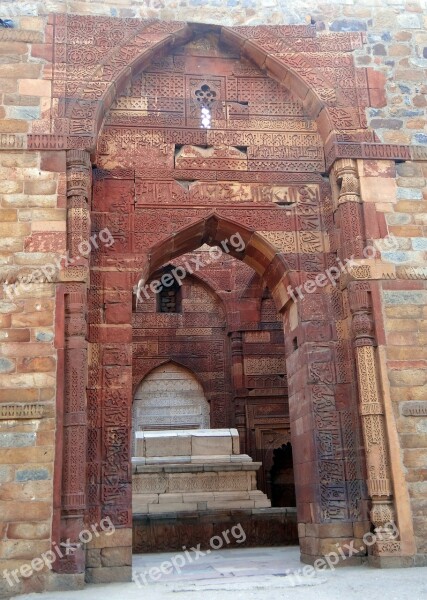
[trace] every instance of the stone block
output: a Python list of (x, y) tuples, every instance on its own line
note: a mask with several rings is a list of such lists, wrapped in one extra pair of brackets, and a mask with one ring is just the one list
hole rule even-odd
[(47, 343), (32, 342), (26, 343), (17, 342), (17, 343), (8, 342), (8, 343), (0, 343), (0, 351), (4, 356), (13, 357), (42, 356), (50, 356), (53, 352), (53, 348), (51, 344)]
[[(43, 463), (43, 462), (48, 463), (53, 460), (53, 448), (48, 448), (45, 446), (28, 446), (20, 448), (3, 448), (0, 454), (0, 464), (8, 464)], [(25, 517), (29, 517), (27, 513)]]
[(191, 441), (191, 454), (196, 455), (229, 455), (233, 454), (233, 439), (230, 437), (216, 437), (212, 436), (208, 437), (202, 436), (192, 436)]
[[(212, 510), (217, 509), (226, 509), (228, 508), (233, 509), (246, 509), (255, 508), (256, 504), (254, 500), (221, 500), (212, 500), (207, 502), (207, 508)], [(256, 506), (260, 508), (265, 506)], [(266, 507), (270, 505), (269, 502)]]
[(3, 540), (0, 550), (0, 559), (14, 559), (31, 560), (50, 549), (50, 541), (38, 540), (27, 540), (16, 539), (12, 540)]
[(423, 200), (423, 195), (422, 190), (418, 189), (414, 187), (398, 187), (396, 192), (396, 196), (398, 200)]
[[(23, 182), (19, 181), (14, 181), (2, 180), (4, 181), (0, 181), (0, 193), (2, 194), (19, 193), (23, 191)], [(5, 211), (5, 213), (9, 212), (10, 213), (12, 211)], [(0, 211), (0, 213), (2, 212), (4, 211)]]
[(184, 502), (185, 495), (181, 494), (171, 493), (167, 493), (163, 494), (160, 494), (158, 498), (158, 503), (160, 504), (171, 503), (175, 503), (179, 504)]
[(396, 184), (395, 180), (391, 178), (369, 177), (360, 177), (361, 195), (364, 202), (396, 202)]
[(35, 468), (37, 467), (29, 469), (17, 469), (15, 474), (15, 478), (17, 482), (35, 481), (46, 480), (51, 479), (51, 473), (49, 469), (45, 467)]
[(144, 514), (148, 513), (148, 509), (149, 505), (145, 502), (134, 496), (132, 499), (132, 510), (133, 514)]
[[(29, 129), (29, 125), (26, 120), (12, 119), (0, 119), (0, 133), (26, 133)], [(0, 73), (1, 71), (1, 64), (0, 66)]]
[(197, 508), (197, 503), (186, 503), (185, 505), (181, 503), (166, 502), (158, 505), (153, 504), (148, 506), (148, 511), (150, 514), (169, 513), (187, 511), (196, 511), (198, 507)]
[(54, 180), (41, 180), (37, 181), (24, 181), (24, 193), (31, 195), (52, 195), (56, 193), (57, 189), (57, 182)]
[(0, 437), (0, 447), (5, 448), (16, 448), (30, 446), (34, 446), (36, 442), (36, 433), (4, 433), (4, 431)]
[(202, 502), (207, 501), (212, 499), (212, 493), (210, 492), (200, 492), (198, 493), (183, 493), (183, 496), (184, 502), (192, 503), (197, 502)]
[(53, 312), (43, 311), (38, 312), (23, 314), (17, 314), (12, 316), (12, 327), (16, 327), (37, 326), (35, 327), (53, 325)]
[(27, 79), (20, 79), (18, 89), (20, 94), (30, 96), (51, 97), (51, 81), (47, 80)]
[(10, 501), (23, 500), (32, 501), (36, 498), (39, 500), (47, 500), (51, 498), (52, 492), (52, 482), (38, 481), (32, 481), (34, 482), (18, 483), (16, 482), (3, 484), (0, 489), (0, 500), (5, 501)]
[(425, 386), (427, 383), (427, 369), (404, 369), (398, 370), (394, 369), (389, 371), (389, 376), (390, 382), (392, 386)]
[(97, 530), (99, 535), (94, 535), (91, 541), (88, 542), (87, 547), (91, 549), (122, 547), (132, 547), (132, 528), (122, 528), (120, 529), (115, 529), (113, 533), (106, 531)]
[(54, 371), (56, 366), (56, 362), (54, 358), (50, 357), (29, 358), (25, 358), (21, 357), (17, 363), (17, 371), (22, 373), (39, 372), (50, 372)]
[(46, 540), (50, 539), (50, 533), (51, 527), (49, 522), (24, 522), (20, 523), (10, 523), (7, 532), (7, 537), (10, 539), (24, 539), (28, 540), (32, 539), (39, 540)]
[(137, 500), (148, 504), (151, 503), (158, 503), (159, 501), (159, 494), (151, 494), (153, 493), (148, 494), (140, 493), (135, 493), (134, 491), (133, 496), (133, 500), (139, 499)]
[(152, 437), (146, 436), (145, 441), (145, 452), (147, 457), (166, 456), (186, 456), (191, 454), (191, 438), (189, 437), (180, 436), (172, 434), (164, 437)]
[(132, 577), (132, 567), (128, 566), (114, 566), (110, 567), (90, 568), (86, 569), (85, 579), (87, 583), (101, 584), (119, 582), (130, 582)]
[(0, 222), (13, 222), (17, 221), (17, 211), (14, 209), (1, 209), (0, 212)]
[(86, 555), (86, 566), (90, 568), (99, 567), (101, 567), (101, 550), (99, 549), (88, 549)]
[(130, 566), (132, 565), (132, 548), (128, 546), (123, 547), (105, 548), (101, 549), (101, 563), (103, 567)]
[[(16, 369), (16, 364), (14, 360), (12, 360), (4, 358), (0, 358), (0, 373), (11, 373), (15, 371)], [(0, 444), (1, 446), (1, 441)]]
[(265, 499), (255, 500), (255, 508), (267, 508), (271, 507), (271, 502), (265, 495)]
[(365, 21), (356, 19), (339, 19), (332, 22), (329, 27), (330, 31), (337, 32), (346, 32), (367, 31), (367, 24)]
[(12, 481), (12, 474), (13, 472), (11, 467), (7, 466), (0, 466), (0, 484)]
[[(251, 495), (254, 493), (245, 490), (233, 492), (228, 492), (214, 491), (213, 498), (211, 493), (209, 500), (224, 500), (222, 501), (231, 500), (250, 500), (255, 498)], [(265, 496), (260, 490), (259, 493), (261, 496)]]

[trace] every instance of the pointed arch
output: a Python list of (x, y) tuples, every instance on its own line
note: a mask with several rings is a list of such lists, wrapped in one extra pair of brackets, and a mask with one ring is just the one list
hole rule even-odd
[[(108, 29), (113, 30), (116, 43), (105, 49), (105, 54), (94, 56), (92, 67), (89, 60), (88, 75), (80, 82), (64, 80), (65, 96), (58, 98), (64, 106), (66, 120), (70, 121), (69, 132), (80, 136), (85, 149), (93, 153), (106, 115), (114, 102), (124, 91), (134, 76), (156, 59), (165, 55), (178, 45), (186, 43), (205, 33), (214, 32), (219, 34), (221, 42), (242, 54), (289, 90), (303, 105), (308, 116), (317, 122), (319, 132), (325, 145), (336, 128), (341, 130), (342, 125), (335, 105), (338, 97), (342, 106), (350, 105), (349, 101), (332, 80), (328, 81), (325, 72), (320, 76), (313, 61), (306, 60), (299, 64), (295, 59), (292, 43), (299, 42), (301, 36), (310, 39), (317, 38), (316, 28), (302, 25), (295, 33), (292, 26), (282, 32), (264, 31), (262, 27), (230, 27), (180, 22), (164, 22), (153, 20), (113, 19), (103, 21), (103, 31), (97, 35), (108, 37)], [(352, 36), (343, 44), (346, 51), (361, 46), (361, 39), (357, 40)], [(71, 50), (78, 58), (82, 42), (72, 40), (68, 42)], [(63, 140), (69, 148), (74, 148), (72, 136)], [(79, 16), (69, 16), (68, 24), (72, 24)], [(294, 42), (288, 42), (286, 38), (287, 31)], [(333, 101), (329, 98), (334, 87)], [(277, 33), (277, 38), (272, 39), (273, 33)]]
[(138, 281), (134, 282), (137, 287), (142, 287), (155, 271), (178, 256), (194, 250), (205, 244), (212, 247), (217, 246), (223, 251), (240, 260), (254, 269), (272, 293), (278, 312), (282, 311), (289, 298), (287, 287), (292, 284), (292, 277), (284, 255), (259, 233), (233, 221), (224, 218), (215, 212), (208, 216), (179, 230), (174, 234), (156, 244), (149, 250), (146, 263)]

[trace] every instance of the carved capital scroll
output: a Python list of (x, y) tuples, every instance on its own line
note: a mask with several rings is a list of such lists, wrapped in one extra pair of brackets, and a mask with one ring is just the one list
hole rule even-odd
[(334, 222), (338, 232), (338, 253), (341, 260), (350, 259), (359, 259), (364, 257), (363, 251), (365, 247), (365, 235), (362, 212), (360, 189), (360, 183), (358, 174), (356, 161), (352, 159), (340, 159), (334, 163), (331, 176), (333, 186), (334, 210)]
[(346, 202), (361, 202), (360, 189), (360, 184), (357, 169), (357, 164), (355, 160), (351, 159), (340, 159), (333, 164), (333, 173), (338, 189), (336, 204), (338, 206)]

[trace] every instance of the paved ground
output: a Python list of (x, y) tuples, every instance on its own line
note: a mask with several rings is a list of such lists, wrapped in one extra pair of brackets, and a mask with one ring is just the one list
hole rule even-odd
[[(318, 571), (312, 576), (299, 573), (303, 566), (299, 561), (299, 547), (286, 548), (231, 549), (214, 551), (202, 557), (191, 554), (193, 561), (189, 563), (183, 552), (176, 564), (186, 561), (179, 574), (176, 568), (169, 575), (162, 574), (158, 582), (150, 579), (149, 570), (175, 558), (177, 553), (139, 555), (134, 557), (134, 577), (139, 583), (91, 585), (82, 591), (23, 595), (16, 598), (20, 600), (96, 600), (100, 599), (115, 600), (202, 600), (265, 600), (267, 596), (269, 600), (360, 600), (363, 594), (369, 600), (427, 600), (427, 568), (373, 570), (368, 565)], [(159, 572), (151, 571), (157, 577)]]

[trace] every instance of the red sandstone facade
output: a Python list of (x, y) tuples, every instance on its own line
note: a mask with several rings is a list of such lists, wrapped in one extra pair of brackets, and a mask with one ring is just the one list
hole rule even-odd
[[(383, 347), (385, 342), (381, 294), (384, 289), (402, 289), (393, 266), (365, 254), (364, 249), (388, 233), (383, 213), (362, 197), (360, 180), (379, 173), (386, 182), (394, 176), (392, 161), (411, 160), (413, 148), (382, 144), (366, 124), (365, 107), (384, 105), (383, 82), (373, 69), (355, 68), (352, 52), (366, 43), (362, 33), (319, 33), (314, 26), (222, 27), (91, 17), (56, 16), (49, 20), (46, 42), (35, 50), (48, 61), (52, 80), (52, 109), (35, 122), (28, 138), (28, 149), (43, 152), (43, 169), (60, 173), (59, 205), (67, 210), (67, 234), (32, 234), (28, 247), (33, 251), (70, 252), (72, 261), (61, 270), (56, 289), (56, 346), (58, 353), (57, 425), (52, 540), (75, 539), (84, 526), (108, 516), (123, 533), (122, 547), (129, 547), (132, 523), (130, 467), (133, 393), (146, 374), (169, 360), (187, 367), (197, 376), (211, 405), (211, 427), (238, 427), (243, 451), (264, 462), (259, 484), (267, 492), (273, 449), (292, 441), (300, 545), (303, 560), (311, 562), (345, 540), (356, 538), (356, 547), (372, 525), (381, 529), (387, 521), (397, 521), (401, 534), (397, 540), (385, 538), (370, 549), (375, 564), (411, 562), (417, 552), (401, 465), (392, 445), (397, 438), (385, 392)], [(237, 233), (243, 244), (190, 276), (183, 287), (182, 310), (175, 314), (159, 314), (156, 297), (136, 303), (134, 290), (141, 279), (149, 284), (165, 265), (178, 266), (202, 254), (198, 249), (205, 244), (216, 247)], [(82, 549), (54, 565), (57, 573), (83, 573), (86, 559)], [(93, 246), (89, 257), (82, 257), (81, 246), (108, 229), (115, 244)], [(211, 129), (201, 127), (200, 98), (209, 93)], [(337, 265), (341, 271), (338, 284), (317, 277)], [(192, 289), (206, 290), (188, 311)]]

